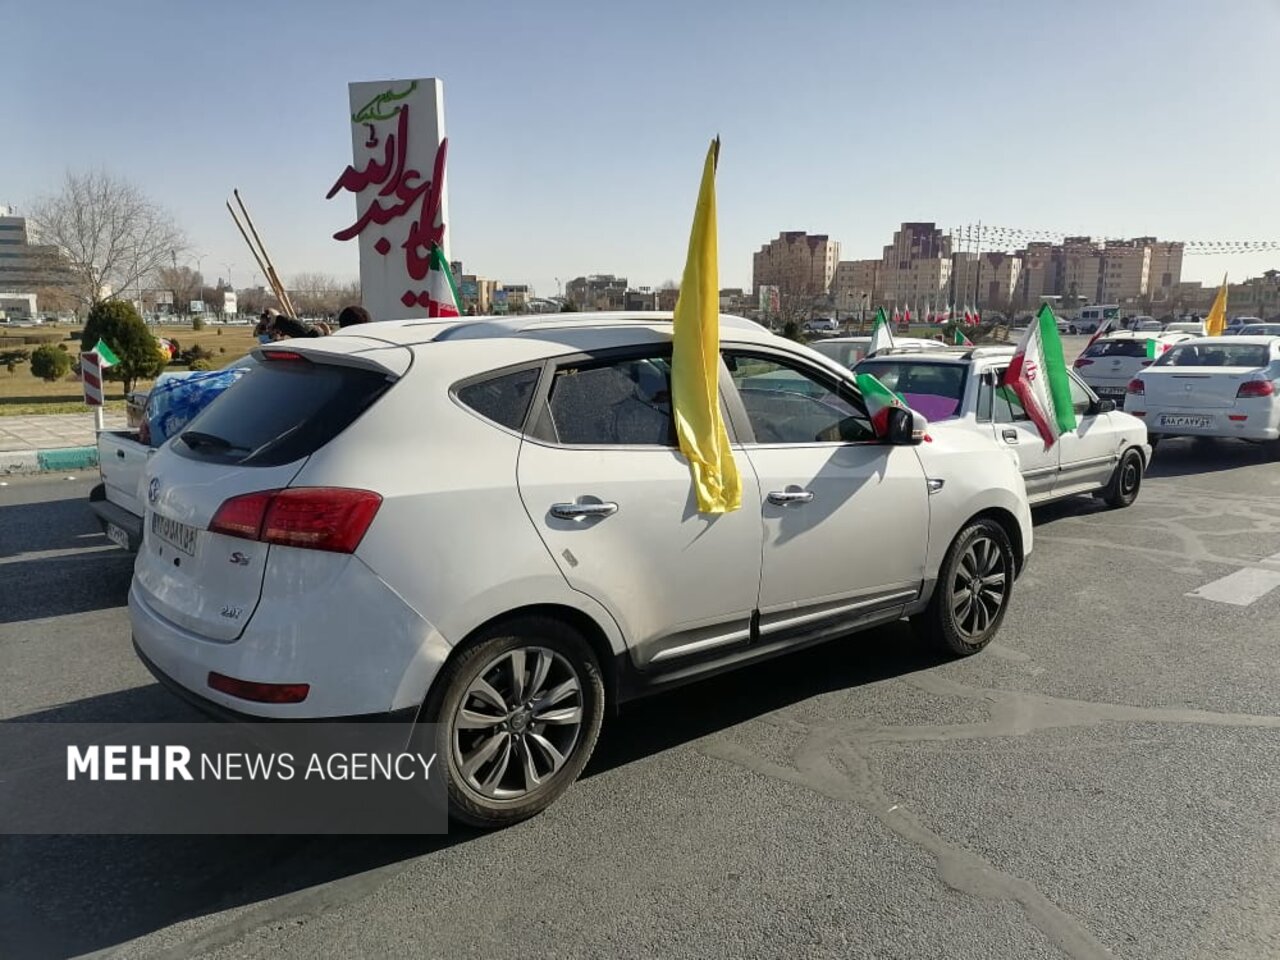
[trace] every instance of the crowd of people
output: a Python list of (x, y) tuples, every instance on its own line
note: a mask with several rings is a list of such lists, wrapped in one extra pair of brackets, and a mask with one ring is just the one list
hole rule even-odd
[[(260, 344), (287, 339), (324, 336), (333, 332), (333, 328), (330, 324), (323, 322), (310, 323), (290, 317), (273, 308), (269, 308), (262, 313), (254, 332)], [(338, 313), (336, 324), (339, 329), (372, 321), (370, 314), (362, 306), (346, 306)]]

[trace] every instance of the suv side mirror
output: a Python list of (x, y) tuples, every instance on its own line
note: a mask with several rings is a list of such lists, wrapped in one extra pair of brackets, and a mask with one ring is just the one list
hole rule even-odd
[(1114, 412), (1117, 408), (1116, 401), (1108, 399), (1099, 399), (1096, 405), (1096, 412), (1100, 414)]
[(883, 442), (890, 445), (918, 445), (923, 441), (928, 425), (927, 420), (920, 414), (907, 408), (892, 407), (887, 410), (887, 427)]

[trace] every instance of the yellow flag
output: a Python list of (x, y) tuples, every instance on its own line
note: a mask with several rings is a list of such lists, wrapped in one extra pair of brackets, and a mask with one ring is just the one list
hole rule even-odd
[(1221, 336), (1225, 331), (1227, 323), (1226, 313), (1227, 309), (1227, 277), (1224, 273), (1224, 280), (1216, 296), (1205, 322), (1207, 336)]
[(724, 513), (741, 507), (741, 483), (720, 409), (718, 387), (719, 357), (719, 299), (715, 175), (719, 149), (718, 137), (711, 142), (704, 165), (682, 281), (674, 315), (672, 374), (673, 404), (679, 447), (689, 462), (700, 513)]

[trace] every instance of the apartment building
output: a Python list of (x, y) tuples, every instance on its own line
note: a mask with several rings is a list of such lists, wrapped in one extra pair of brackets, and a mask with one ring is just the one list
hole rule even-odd
[(883, 298), (879, 280), (882, 263), (879, 259), (838, 261), (833, 280), (834, 304), (839, 311), (852, 311), (861, 309), (880, 302)]
[(628, 278), (611, 275), (588, 275), (573, 279), (566, 285), (565, 292), (568, 299), (581, 311), (619, 311), (625, 309)]
[(784, 293), (802, 295), (822, 295), (829, 292), (839, 260), (840, 244), (825, 235), (811, 235), (801, 231), (782, 232), (778, 238), (764, 245), (753, 257), (753, 287), (778, 286)]

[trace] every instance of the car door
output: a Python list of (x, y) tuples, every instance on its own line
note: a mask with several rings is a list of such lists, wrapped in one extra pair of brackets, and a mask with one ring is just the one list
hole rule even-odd
[[(761, 520), (753, 507), (715, 516), (698, 513), (688, 464), (677, 448), (671, 411), (669, 345), (561, 358), (544, 374), (529, 435), (522, 444), (517, 467), (519, 489), (528, 514), (568, 584), (604, 605), (622, 629), (637, 667), (678, 665), (683, 657), (749, 641), (760, 576)], [(739, 462), (745, 504), (758, 503), (758, 488), (747, 463)]]
[(899, 616), (905, 604), (919, 595), (923, 581), (929, 517), (928, 489), (920, 461), (913, 448), (878, 443), (857, 393), (850, 383), (789, 354), (753, 347), (732, 347), (722, 351), (733, 385), (730, 405), (736, 429), (758, 480), (758, 514), (763, 520), (763, 552), (758, 604), (760, 641), (810, 634), (858, 622)]
[(1034, 503), (1052, 497), (1059, 468), (1060, 443), (1046, 450), (1041, 436), (1012, 389), (1000, 385), (1006, 366), (1000, 366), (984, 372), (979, 386), (978, 417), (980, 425), (990, 428), (996, 443), (1013, 451), (1017, 457), (1027, 490), (1028, 500)]
[(1069, 374), (1072, 403), (1077, 420), (1077, 430), (1059, 436), (1059, 474), (1054, 490), (1056, 495), (1087, 492), (1104, 486), (1109, 480), (1118, 460), (1122, 444), (1116, 424), (1117, 420), (1112, 414), (1099, 412), (1099, 400), (1075, 374)]

